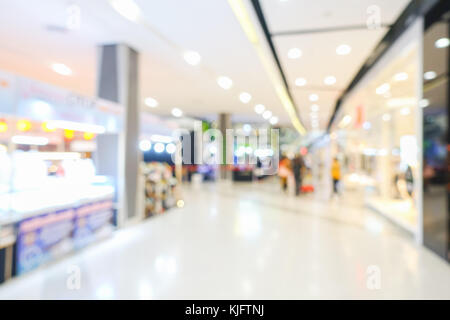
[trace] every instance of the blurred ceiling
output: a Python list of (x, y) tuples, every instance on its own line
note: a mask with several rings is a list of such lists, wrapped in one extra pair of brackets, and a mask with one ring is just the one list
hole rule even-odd
[[(218, 112), (231, 112), (237, 121), (261, 122), (266, 121), (254, 112), (254, 106), (260, 102), (285, 124), (289, 124), (289, 118), (263, 65), (240, 25), (227, 0), (133, 0), (140, 10), (144, 23), (130, 21), (113, 9), (108, 0), (42, 0), (38, 1), (20, 0), (0, 0), (0, 69), (12, 72), (67, 88), (86, 95), (95, 96), (96, 80), (97, 46), (101, 44), (127, 43), (141, 53), (140, 70), (142, 108), (155, 114), (170, 115), (172, 108), (178, 107), (188, 116), (214, 118)], [(309, 95), (316, 93), (319, 99), (316, 103), (320, 108), (318, 129), (325, 129), (331, 112), (340, 93), (347, 85), (409, 1), (405, 0), (260, 0), (261, 4), (276, 50), (303, 123), (311, 130)], [(80, 8), (81, 18), (79, 29), (67, 29), (68, 7), (75, 4)], [(189, 50), (199, 52), (202, 61), (196, 66), (187, 64), (182, 55)], [(63, 63), (72, 69), (73, 76), (63, 76), (51, 71), (52, 63)], [(233, 80), (233, 87), (227, 91), (217, 85), (217, 76), (227, 76)], [(350, 45), (352, 51), (347, 55), (336, 55), (336, 48), (342, 44)], [(303, 53), (299, 59), (288, 59), (288, 50), (296, 47)], [(156, 109), (144, 105), (145, 97), (152, 97), (160, 103)], [(251, 103), (245, 104), (239, 100), (239, 94), (245, 91), (252, 95)], [(325, 76), (335, 76), (336, 84), (324, 85)], [(295, 87), (295, 78), (306, 78), (306, 86)], [(377, 28), (367, 27), (366, 21), (375, 21)], [(253, 24), (258, 21), (252, 12)], [(249, 0), (243, 0), (250, 9)]]

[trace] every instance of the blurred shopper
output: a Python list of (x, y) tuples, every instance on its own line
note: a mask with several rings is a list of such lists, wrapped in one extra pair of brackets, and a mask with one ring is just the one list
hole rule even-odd
[(339, 191), (338, 191), (340, 179), (341, 179), (341, 171), (340, 164), (336, 156), (333, 160), (333, 162), (331, 168), (331, 174), (333, 182), (333, 193), (337, 195), (339, 195)]
[(279, 172), (278, 172), (280, 179), (281, 186), (283, 191), (287, 191), (288, 183), (288, 179), (291, 173), (291, 166), (290, 161), (286, 156), (282, 156), (282, 157), (279, 164)]
[(302, 157), (299, 154), (294, 157), (292, 168), (295, 181), (295, 194), (298, 196), (300, 194), (302, 185), (302, 175), (304, 168), (304, 162)]

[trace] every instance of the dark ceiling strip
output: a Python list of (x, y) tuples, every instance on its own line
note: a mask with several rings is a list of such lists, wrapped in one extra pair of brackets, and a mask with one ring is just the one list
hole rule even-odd
[[(404, 10), (396, 21), (389, 30), (362, 67), (358, 72), (355, 77), (336, 102), (335, 108), (327, 127), (327, 132), (329, 132), (339, 110), (343, 100), (376, 63), (411, 24), (417, 16), (425, 14), (430, 8), (436, 4), (439, 0), (412, 0)], [(444, 2), (449, 0), (440, 0)]]
[[(299, 35), (303, 35), (319, 33), (323, 33), (338, 32), (347, 31), (366, 30), (368, 29), (367, 25), (349, 25), (347, 26), (338, 26), (323, 28), (312, 29), (296, 30), (290, 30), (275, 32), (272, 33), (272, 36), (282, 36)], [(388, 24), (380, 24), (380, 27), (386, 28), (390, 28), (392, 26)]]
[(292, 102), (297, 114), (300, 120), (299, 110), (293, 98), (284, 72), (282, 67), (278, 56), (274, 46), (270, 32), (268, 28), (266, 20), (261, 6), (259, 0), (251, 0), (254, 9), (264, 33), (266, 40), (268, 43), (271, 51), (274, 58), (279, 71), (288, 94)]

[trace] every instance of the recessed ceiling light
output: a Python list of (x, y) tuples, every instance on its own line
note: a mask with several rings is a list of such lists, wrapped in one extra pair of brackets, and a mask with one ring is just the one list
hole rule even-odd
[(376, 94), (383, 95), (389, 92), (390, 88), (390, 85), (387, 83), (385, 83), (376, 88)]
[(435, 78), (436, 78), (437, 75), (436, 72), (432, 71), (428, 71), (424, 73), (424, 79), (427, 80), (431, 80)]
[(319, 97), (317, 94), (312, 94), (309, 96), (309, 100), (313, 102), (318, 101)]
[(145, 104), (149, 107), (154, 108), (158, 106), (159, 104), (157, 100), (151, 97), (147, 97), (145, 100)]
[(165, 149), (165, 145), (162, 143), (156, 143), (154, 147), (155, 152), (158, 153), (162, 153)]
[(401, 114), (404, 115), (409, 115), (410, 113), (410, 109), (409, 107), (405, 107), (401, 109)]
[(327, 76), (326, 78), (325, 76), (324, 83), (327, 85), (332, 85), (336, 83), (336, 78), (333, 76)]
[(141, 13), (140, 9), (136, 3), (132, 0), (111, 0), (110, 3), (115, 10), (121, 15), (127, 19), (133, 22), (137, 22), (139, 19), (141, 15)]
[(243, 126), (243, 130), (248, 133), (249, 132), (252, 130), (252, 126), (249, 124), (244, 124)]
[(351, 51), (351, 47), (349, 45), (345, 44), (340, 44), (336, 49), (336, 53), (339, 55), (348, 55)]
[(64, 64), (60, 63), (56, 63), (52, 65), (52, 70), (57, 73), (61, 75), (68, 76), (72, 75), (72, 71), (69, 67)]
[(270, 124), (275, 125), (277, 124), (279, 120), (278, 117), (274, 116), (270, 118)]
[(288, 57), (291, 59), (297, 59), (301, 57), (302, 55), (302, 51), (298, 48), (291, 48), (288, 52)]
[(349, 115), (345, 115), (340, 122), (338, 126), (341, 128), (343, 128), (350, 124), (352, 120), (352, 117)]
[(366, 120), (363, 124), (363, 128), (366, 130), (369, 130), (371, 127), (371, 123), (367, 121)]
[(437, 40), (436, 39), (435, 46), (437, 48), (444, 48), (449, 46), (450, 44), (450, 39), (448, 38), (441, 38)]
[(178, 108), (173, 108), (171, 113), (173, 113), (171, 114), (175, 117), (181, 117), (183, 114), (182, 110)]
[(382, 116), (383, 121), (390, 121), (391, 119), (391, 115), (387, 113)]
[(265, 110), (265, 106), (261, 104), (257, 104), (254, 109), (257, 114), (262, 114)]
[(314, 112), (310, 113), (311, 118), (313, 119), (317, 119), (318, 118), (318, 114)]
[(222, 88), (226, 90), (230, 89), (232, 87), (233, 83), (233, 81), (228, 77), (224, 76), (220, 76), (217, 80), (218, 85)]
[(311, 107), (311, 110), (314, 112), (318, 112), (319, 110), (319, 106), (317, 104), (313, 104)]
[(405, 72), (400, 72), (394, 75), (394, 80), (397, 81), (404, 81), (408, 79), (408, 74)]
[(172, 143), (170, 143), (166, 145), (166, 152), (169, 154), (173, 154), (176, 150), (176, 145)]
[(295, 85), (298, 86), (302, 86), (306, 85), (307, 82), (306, 79), (302, 78), (297, 78), (295, 81)]
[(194, 66), (199, 64), (201, 60), (201, 57), (199, 53), (195, 51), (186, 51), (183, 55), (185, 61), (189, 64)]
[(252, 98), (252, 97), (249, 93), (245, 92), (244, 92), (240, 94), (239, 98), (241, 102), (246, 104), (250, 102)]
[(267, 120), (271, 118), (272, 116), (272, 112), (268, 110), (263, 113), (263, 118)]
[(419, 102), (419, 106), (423, 108), (428, 107), (430, 103), (428, 99), (421, 99)]
[(144, 140), (140, 141), (139, 145), (139, 149), (144, 152), (151, 150), (152, 144), (149, 140)]

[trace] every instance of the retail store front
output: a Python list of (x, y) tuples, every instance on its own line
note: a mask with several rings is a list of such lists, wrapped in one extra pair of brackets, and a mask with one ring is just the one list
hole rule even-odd
[(420, 154), (421, 136), (421, 95), (420, 26), (420, 20), (404, 34), (352, 92), (344, 100), (330, 137), (332, 154), (337, 156), (342, 166), (343, 179), (342, 183), (346, 190), (363, 192), (365, 205), (382, 214), (414, 235), (418, 235), (420, 222), (421, 174)]
[(79, 96), (70, 92), (35, 81), (1, 73), (0, 77), (3, 84), (0, 90), (0, 164), (0, 257), (0, 282), (16, 275), (20, 275), (69, 252), (82, 248), (91, 243), (110, 234), (114, 228), (116, 217), (115, 205), (116, 197), (115, 183), (111, 177), (97, 175), (98, 168), (96, 163), (97, 139), (104, 134), (118, 134), (121, 125), (120, 121), (121, 107), (106, 101), (101, 101)]

